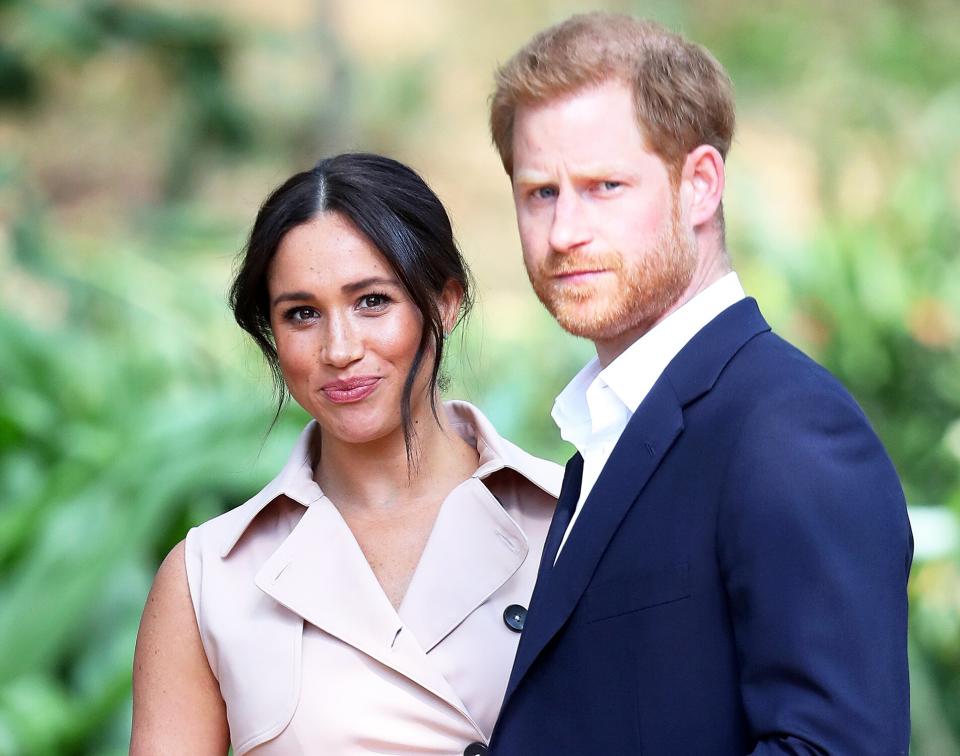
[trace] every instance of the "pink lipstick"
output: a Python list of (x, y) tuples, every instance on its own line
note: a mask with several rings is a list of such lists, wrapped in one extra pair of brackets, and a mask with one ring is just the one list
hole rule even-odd
[(332, 381), (322, 386), (321, 391), (331, 401), (338, 404), (356, 402), (368, 397), (376, 388), (380, 380), (379, 376), (357, 376), (344, 380)]

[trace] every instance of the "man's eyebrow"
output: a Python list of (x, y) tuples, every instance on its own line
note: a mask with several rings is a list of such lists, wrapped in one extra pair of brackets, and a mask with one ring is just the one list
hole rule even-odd
[(514, 183), (518, 185), (529, 185), (550, 183), (552, 180), (550, 176), (544, 172), (527, 170), (529, 171), (521, 171), (514, 174)]
[[(580, 166), (571, 170), (568, 175), (573, 181), (596, 179), (612, 176), (621, 176), (629, 173), (622, 166), (618, 167), (609, 163), (596, 163)], [(533, 170), (523, 170), (515, 173), (513, 181), (516, 186), (530, 186), (555, 185), (559, 182), (553, 175), (545, 172)]]

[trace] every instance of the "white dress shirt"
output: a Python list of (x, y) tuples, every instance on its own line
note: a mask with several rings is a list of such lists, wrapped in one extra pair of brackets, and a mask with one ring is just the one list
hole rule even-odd
[(594, 358), (576, 375), (556, 399), (551, 415), (560, 429), (561, 437), (576, 447), (584, 459), (580, 496), (558, 551), (558, 557), (572, 530), (587, 498), (631, 417), (670, 362), (692, 337), (724, 310), (746, 296), (736, 272), (730, 272), (691, 299), (642, 336), (605, 368)]

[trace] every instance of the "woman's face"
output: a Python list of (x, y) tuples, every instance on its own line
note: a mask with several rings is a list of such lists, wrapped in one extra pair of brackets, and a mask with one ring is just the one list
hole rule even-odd
[[(270, 319), (282, 372), (292, 397), (320, 423), (324, 438), (334, 437), (349, 443), (366, 443), (402, 432), (400, 407), (403, 386), (418, 348), (423, 317), (408, 296), (384, 256), (344, 216), (336, 212), (326, 212), (288, 232), (282, 239), (268, 273)], [(422, 408), (432, 355), (425, 359), (414, 387), (411, 409), (415, 419)]]

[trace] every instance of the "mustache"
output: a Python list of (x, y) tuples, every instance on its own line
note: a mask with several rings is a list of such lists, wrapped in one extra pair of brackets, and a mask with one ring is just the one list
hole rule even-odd
[(581, 255), (574, 255), (568, 252), (563, 253), (551, 252), (540, 266), (540, 275), (551, 276), (565, 275), (578, 272), (598, 270), (617, 271), (622, 268), (622, 257), (619, 253), (611, 252), (601, 254)]

